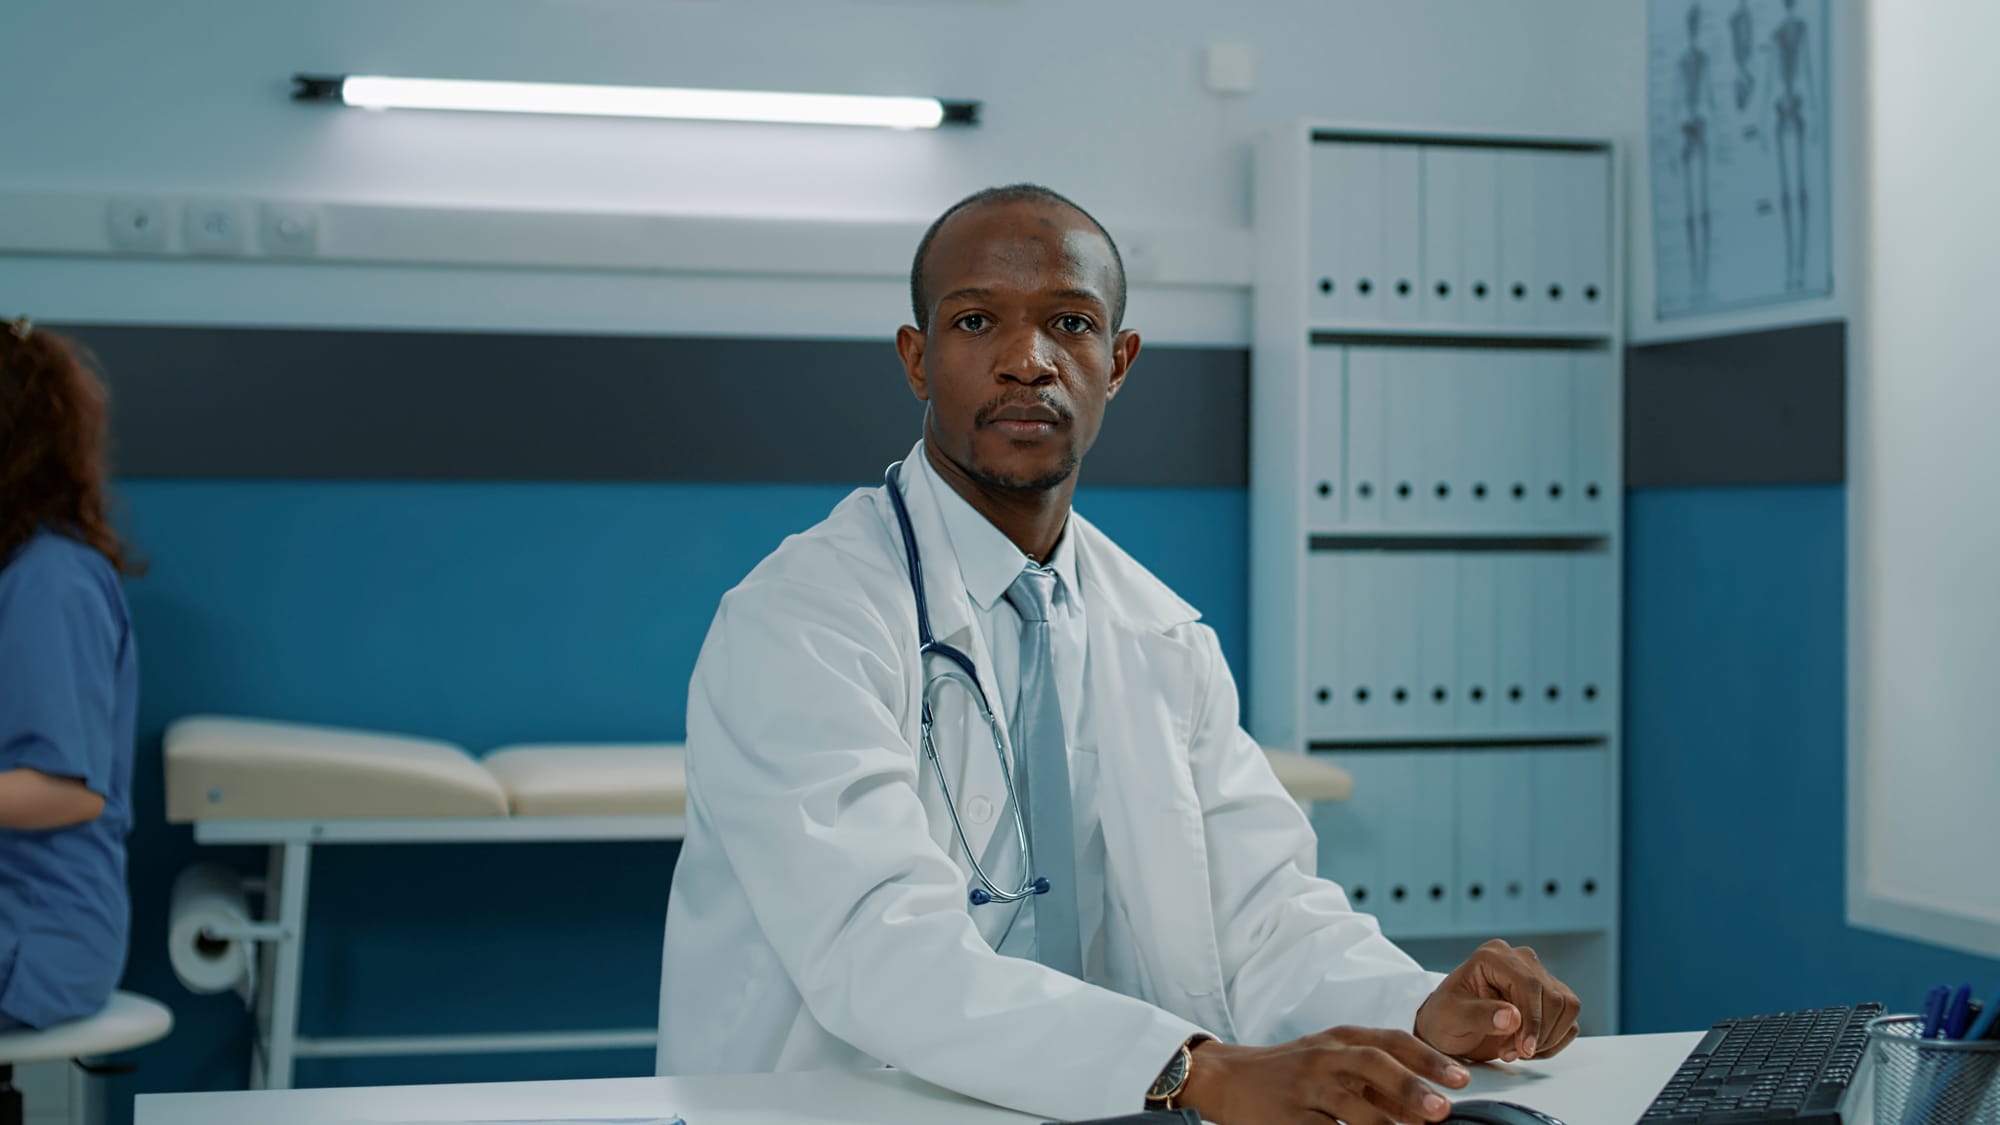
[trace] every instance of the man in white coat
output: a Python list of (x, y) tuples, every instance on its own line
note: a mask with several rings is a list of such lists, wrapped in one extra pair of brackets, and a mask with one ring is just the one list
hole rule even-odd
[[(892, 1066), (973, 1097), (1052, 1117), (1083, 1118), (1186, 1105), (1221, 1125), (1334, 1118), (1356, 1125), (1441, 1121), (1468, 1074), (1456, 1061), (1552, 1056), (1577, 1035), (1577, 998), (1526, 949), (1491, 941), (1448, 977), (1425, 972), (1315, 870), (1315, 835), (1238, 722), (1238, 693), (1214, 635), (1191, 607), (1070, 508), (1079, 467), (1141, 346), (1123, 326), (1125, 275), (1112, 238), (1082, 209), (1043, 187), (1019, 185), (981, 192), (944, 213), (920, 244), (911, 276), (915, 321), (896, 337), (910, 387), (927, 406), (921, 440), (884, 486), (853, 492), (819, 525), (788, 539), (722, 600), (691, 680), (688, 717), (689, 829), (671, 890), (665, 941), (659, 1070), (674, 1075)], [(989, 724), (946, 655), (920, 655), (919, 581), (931, 636), (968, 656), (995, 720)], [(1047, 889), (1007, 901), (1039, 875)], [(925, 754), (926, 698), (936, 761)]]

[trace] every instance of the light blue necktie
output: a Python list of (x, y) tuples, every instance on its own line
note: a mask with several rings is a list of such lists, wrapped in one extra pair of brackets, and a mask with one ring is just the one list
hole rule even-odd
[(1048, 878), (1050, 891), (1032, 896), (1037, 958), (1043, 964), (1081, 979), (1083, 974), (1078, 911), (1072, 797), (1063, 721), (1053, 668), (1049, 619), (1057, 577), (1054, 571), (1031, 563), (1015, 580), (1004, 596), (1021, 617), (1019, 694), (1010, 722), (1018, 794), (1023, 803), (1030, 835), (1030, 873)]

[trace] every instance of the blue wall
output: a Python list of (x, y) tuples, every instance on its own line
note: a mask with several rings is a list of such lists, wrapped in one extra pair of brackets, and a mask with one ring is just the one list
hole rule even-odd
[(1909, 1011), (1933, 983), (1971, 981), (1984, 990), (2000, 986), (2000, 963), (1851, 928), (1845, 922), (1845, 490), (1823, 487), (1640, 490), (1628, 495), (1627, 526), (1623, 1028), (1635, 1032), (1699, 1028), (1727, 1015), (1874, 999)]
[[(127, 985), (175, 1008), (180, 1032), (135, 1056), (141, 1072), (114, 1085), (114, 1102), (141, 1091), (234, 1088), (244, 1081), (249, 1021), (233, 996), (195, 997), (178, 986), (163, 954), (168, 891), (176, 871), (199, 858), (260, 870), (259, 850), (196, 848), (187, 829), (163, 825), (159, 735), (172, 718), (205, 710), (386, 729), (446, 738), (478, 751), (520, 740), (680, 739), (687, 679), (718, 597), (787, 534), (816, 522), (848, 489), (840, 486), (250, 483), (142, 481), (125, 485), (129, 527), (153, 571), (128, 587), (140, 640), (143, 676), (136, 832), (131, 844), (135, 926)], [(651, 1025), (656, 1017), (660, 941), (673, 844), (318, 849), (302, 1024), (306, 1034), (397, 1034)], [(1247, 498), (1240, 489), (1083, 489), (1077, 507), (1208, 615), (1234, 667), (1243, 667), (1247, 618)], [(651, 1073), (650, 1051), (563, 1055), (316, 1061), (300, 1065), (302, 1084), (359, 1084)]]

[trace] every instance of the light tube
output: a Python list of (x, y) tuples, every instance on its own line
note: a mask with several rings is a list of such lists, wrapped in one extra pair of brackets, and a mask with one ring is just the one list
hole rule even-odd
[(752, 91), (357, 76), (295, 76), (295, 100), (331, 102), (368, 109), (415, 109), (583, 115), (669, 119), (887, 127), (897, 129), (934, 129), (943, 124), (976, 124), (978, 102), (948, 102), (938, 98), (810, 94)]

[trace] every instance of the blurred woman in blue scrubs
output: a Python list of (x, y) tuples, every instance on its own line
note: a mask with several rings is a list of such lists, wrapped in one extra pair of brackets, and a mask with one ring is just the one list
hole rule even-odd
[(138, 682), (136, 647), (119, 578), (136, 566), (107, 519), (105, 487), (106, 390), (70, 343), (18, 320), (0, 323), (0, 1028), (41, 1028), (95, 1013), (105, 1006), (124, 968), (129, 923), (125, 843), (132, 821), (130, 795)]

